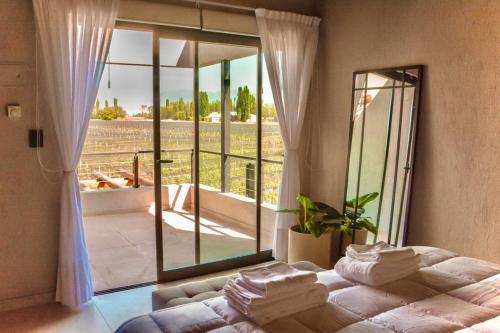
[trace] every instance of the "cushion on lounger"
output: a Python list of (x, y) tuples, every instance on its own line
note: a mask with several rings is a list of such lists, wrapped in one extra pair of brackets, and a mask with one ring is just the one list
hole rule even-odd
[[(226, 276), (213, 278), (202, 281), (188, 283), (173, 287), (162, 288), (152, 293), (152, 298), (153, 310), (162, 309), (195, 302), (199, 302), (216, 297), (221, 296), (223, 287), (228, 279), (234, 278), (238, 275), (236, 274)], [(314, 271), (316, 272), (325, 271), (313, 263), (301, 261), (290, 265), (300, 270)]]

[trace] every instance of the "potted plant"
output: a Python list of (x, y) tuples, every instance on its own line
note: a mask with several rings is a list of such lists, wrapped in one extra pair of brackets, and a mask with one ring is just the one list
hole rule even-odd
[(375, 234), (377, 233), (377, 228), (371, 223), (367, 217), (362, 217), (365, 205), (377, 197), (379, 193), (371, 193), (354, 200), (346, 201), (346, 207), (345, 214), (341, 214), (339, 211), (325, 203), (312, 201), (310, 198), (302, 194), (297, 194), (297, 200), (300, 205), (300, 209), (286, 209), (277, 211), (280, 213), (290, 213), (295, 215), (297, 223), (289, 229), (288, 254), (288, 262), (294, 262), (304, 260), (310, 261), (324, 268), (329, 268), (330, 264), (331, 246), (332, 232), (343, 232), (349, 240), (353, 234), (353, 230), (367, 230)]
[[(345, 211), (343, 219), (346, 227), (344, 231), (343, 244), (343, 250), (344, 252), (348, 245), (352, 243), (357, 244), (365, 244), (366, 242), (368, 231), (377, 236), (378, 228), (370, 221), (370, 217), (363, 216), (365, 212), (365, 205), (376, 199), (378, 195), (377, 191), (363, 195), (357, 199), (352, 199), (345, 202)], [(354, 235), (354, 241), (352, 240)]]

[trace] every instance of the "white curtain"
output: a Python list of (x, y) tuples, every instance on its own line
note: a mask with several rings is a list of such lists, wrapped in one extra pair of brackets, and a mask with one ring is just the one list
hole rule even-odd
[[(274, 99), (285, 149), (282, 179), (278, 204), (279, 209), (298, 207), (296, 197), (300, 190), (300, 176), (298, 152), (309, 90), (317, 48), (320, 18), (291, 13), (272, 11), (264, 9), (256, 9), (257, 23)], [(276, 259), (286, 261), (288, 244), (288, 230), (295, 222), (295, 218), (290, 214), (278, 214), (276, 221), (273, 246), (273, 254)]]
[(62, 162), (63, 171), (61, 196), (59, 249), (56, 300), (66, 305), (77, 306), (89, 301), (93, 295), (93, 288), (83, 230), (79, 185), (76, 170), (84, 143), (89, 121), (108, 51), (120, 0), (33, 0), (37, 31), (41, 53), (41, 63), (45, 86)]

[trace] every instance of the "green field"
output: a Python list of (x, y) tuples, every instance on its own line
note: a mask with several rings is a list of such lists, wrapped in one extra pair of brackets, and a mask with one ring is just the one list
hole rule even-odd
[[(119, 177), (118, 170), (132, 171), (132, 164), (134, 153), (143, 150), (153, 150), (153, 124), (151, 120), (91, 120), (88, 131), (83, 153), (79, 167), (79, 175), (81, 180), (93, 180), (92, 173), (99, 172), (112, 177)], [(161, 121), (161, 141), (163, 150), (183, 150), (174, 152), (164, 152), (162, 158), (174, 160), (175, 163), (163, 165), (162, 180), (163, 184), (191, 183), (191, 158), (194, 145), (194, 123), (190, 121), (169, 121)], [(243, 195), (246, 193), (246, 170), (250, 163), (254, 164), (257, 152), (257, 127), (255, 123), (231, 122), (230, 154), (247, 157), (248, 159), (229, 157), (231, 186), (231, 192)], [(215, 153), (220, 153), (220, 123), (200, 122), (200, 150), (214, 152), (212, 153), (200, 152), (200, 183), (220, 189), (221, 177), (221, 156)], [(284, 147), (277, 123), (262, 123), (262, 147), (263, 159), (282, 162)], [(263, 184), (263, 201), (268, 203), (277, 204), (282, 165), (263, 161), (262, 166)], [(153, 153), (141, 153), (139, 155), (141, 166), (141, 176), (153, 179)]]

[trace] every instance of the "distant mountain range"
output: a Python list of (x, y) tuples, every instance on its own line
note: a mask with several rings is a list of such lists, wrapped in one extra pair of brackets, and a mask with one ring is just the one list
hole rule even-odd
[[(173, 101), (181, 98), (186, 101), (192, 101), (193, 97), (193, 91), (191, 90), (178, 90), (176, 91), (162, 91), (161, 94), (161, 98), (163, 102), (166, 98)], [(221, 100), (221, 98), (220, 91), (206, 91), (208, 95), (210, 101)], [(231, 89), (231, 98), (235, 98), (237, 95), (237, 89), (233, 89), (232, 91)]]

